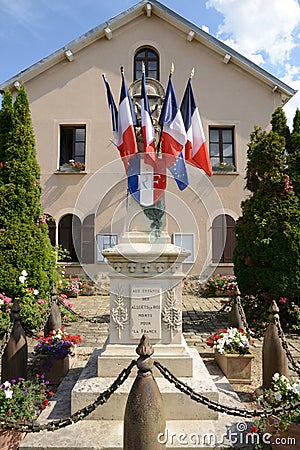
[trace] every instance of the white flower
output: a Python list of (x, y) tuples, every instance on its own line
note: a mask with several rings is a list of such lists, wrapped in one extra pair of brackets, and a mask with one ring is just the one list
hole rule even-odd
[(6, 399), (11, 399), (13, 394), (13, 391), (10, 389), (8, 389), (4, 391), (5, 393), (5, 395)]
[(281, 393), (279, 392), (275, 392), (275, 395), (274, 393), (275, 398), (277, 401), (281, 401), (282, 397)]
[(3, 384), (4, 387), (6, 388), (10, 388), (11, 387), (11, 383), (9, 381), (5, 381)]
[(39, 293), (40, 292), (36, 289), (34, 289), (33, 293), (34, 295), (38, 295)]
[(0, 305), (3, 305), (4, 303), (4, 302), (1, 298), (0, 300)]
[(23, 277), (27, 277), (28, 275), (27, 271), (25, 270), (24, 269), (21, 273), (21, 274)]
[(278, 380), (280, 376), (279, 373), (275, 373), (273, 376), (273, 380), (276, 381)]
[(19, 278), (20, 283), (24, 284), (24, 283), (26, 279), (26, 277), (21, 275)]
[(300, 395), (300, 384), (296, 383), (293, 383), (292, 385), (292, 389), (293, 393)]

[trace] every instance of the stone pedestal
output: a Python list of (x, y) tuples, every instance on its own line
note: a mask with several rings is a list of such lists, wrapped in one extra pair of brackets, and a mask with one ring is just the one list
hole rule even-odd
[(168, 242), (168, 238), (160, 236), (153, 242), (136, 242), (136, 233), (132, 233), (132, 242), (129, 241), (129, 235), (125, 236), (124, 242), (103, 252), (113, 269), (110, 274), (110, 328), (109, 338), (99, 358), (98, 371), (98, 376), (115, 376), (119, 373), (120, 365), (126, 366), (130, 361), (136, 357), (135, 349), (142, 335), (146, 334), (149, 338), (154, 349), (156, 359), (167, 366), (178, 376), (193, 376), (192, 361), (182, 334), (182, 293), (181, 282), (183, 277), (182, 270), (182, 261), (188, 256), (188, 252)]

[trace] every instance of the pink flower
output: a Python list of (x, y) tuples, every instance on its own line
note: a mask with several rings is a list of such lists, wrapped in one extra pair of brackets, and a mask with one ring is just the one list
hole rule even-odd
[(284, 304), (287, 302), (287, 298), (283, 297), (282, 296), (279, 300), (279, 303)]
[(45, 300), (43, 299), (39, 299), (37, 302), (38, 304), (43, 305), (45, 302)]

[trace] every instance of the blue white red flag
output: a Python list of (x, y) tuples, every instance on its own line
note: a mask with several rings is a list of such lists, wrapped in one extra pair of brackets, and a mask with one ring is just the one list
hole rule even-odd
[(161, 146), (162, 156), (167, 155), (166, 162), (168, 167), (172, 166), (178, 157), (184, 146), (187, 140), (185, 128), (173, 86), (172, 79), (172, 72), (170, 75), (165, 98), (160, 117), (159, 122), (162, 128), (161, 139)]
[(124, 72), (122, 67), (121, 71), (122, 81), (119, 105), (118, 118), (118, 123), (117, 146), (124, 163), (126, 169), (128, 165), (128, 161), (130, 157), (138, 152), (135, 132), (134, 128), (137, 124), (137, 120), (133, 105), (127, 88), (125, 82)]
[(180, 109), (183, 119), (187, 136), (187, 141), (185, 145), (185, 160), (192, 165), (205, 171), (208, 176), (212, 176), (212, 169), (211, 165), (205, 137), (197, 105), (196, 104), (191, 83), (191, 76), (188, 81)]
[(146, 79), (144, 71), (142, 74), (141, 99), (141, 118), (142, 132), (144, 144), (144, 151), (151, 160), (155, 161), (156, 159), (155, 136), (155, 132), (154, 127), (152, 121), (149, 103), (146, 91)]
[(180, 190), (184, 190), (189, 184), (188, 175), (184, 159), (182, 152), (181, 152), (176, 160), (172, 166), (167, 169), (172, 173), (172, 174), (176, 182), (178, 187)]
[(117, 139), (118, 121), (118, 114), (116, 105), (111, 91), (110, 86), (105, 76), (105, 74), (102, 74), (103, 79), (106, 87), (108, 105), (110, 110), (112, 123), (112, 127), (115, 140)]
[(128, 174), (128, 188), (130, 193), (139, 204), (143, 206), (150, 206), (156, 203), (162, 196), (166, 188), (166, 182), (165, 165), (163, 160), (158, 160), (154, 167), (151, 165), (145, 163), (144, 158), (145, 153), (140, 153), (129, 158), (127, 176)]

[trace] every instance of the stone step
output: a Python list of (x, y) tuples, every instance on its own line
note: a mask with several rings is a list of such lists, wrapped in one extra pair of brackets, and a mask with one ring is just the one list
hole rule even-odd
[[(199, 404), (192, 400), (185, 394), (181, 392), (172, 384), (167, 380), (161, 377), (156, 377), (154, 372), (156, 381), (163, 398), (167, 420), (218, 420), (218, 414), (204, 406)], [(92, 403), (97, 398), (99, 394), (107, 389), (113, 382), (115, 378), (97, 377), (97, 371), (98, 351), (95, 350), (89, 361), (83, 370), (77, 382), (72, 390), (71, 399), (71, 409), (72, 413)], [(189, 356), (193, 363), (193, 377), (181, 377), (180, 380), (190, 386), (194, 391), (203, 395), (216, 402), (219, 400), (219, 392), (208, 371), (203, 361), (200, 357), (196, 349), (188, 348)], [(122, 420), (124, 416), (125, 408), (129, 392), (134, 381), (133, 377), (126, 380), (110, 398), (107, 403), (96, 409), (88, 418), (90, 420)], [(136, 368), (134, 370), (136, 374)]]
[[(251, 435), (247, 434), (250, 431), (252, 424), (243, 420), (241, 422), (224, 415), (219, 421), (167, 421), (164, 435), (157, 437), (161, 443), (166, 442), (166, 449), (178, 450), (182, 450), (186, 448), (197, 450), (211, 450), (215, 449), (220, 450), (227, 450), (231, 448), (246, 449), (254, 448)], [(89, 420), (80, 422), (54, 432), (42, 432), (35, 434), (28, 434), (22, 442), (20, 446), (20, 450), (123, 450), (123, 421), (101, 421)]]

